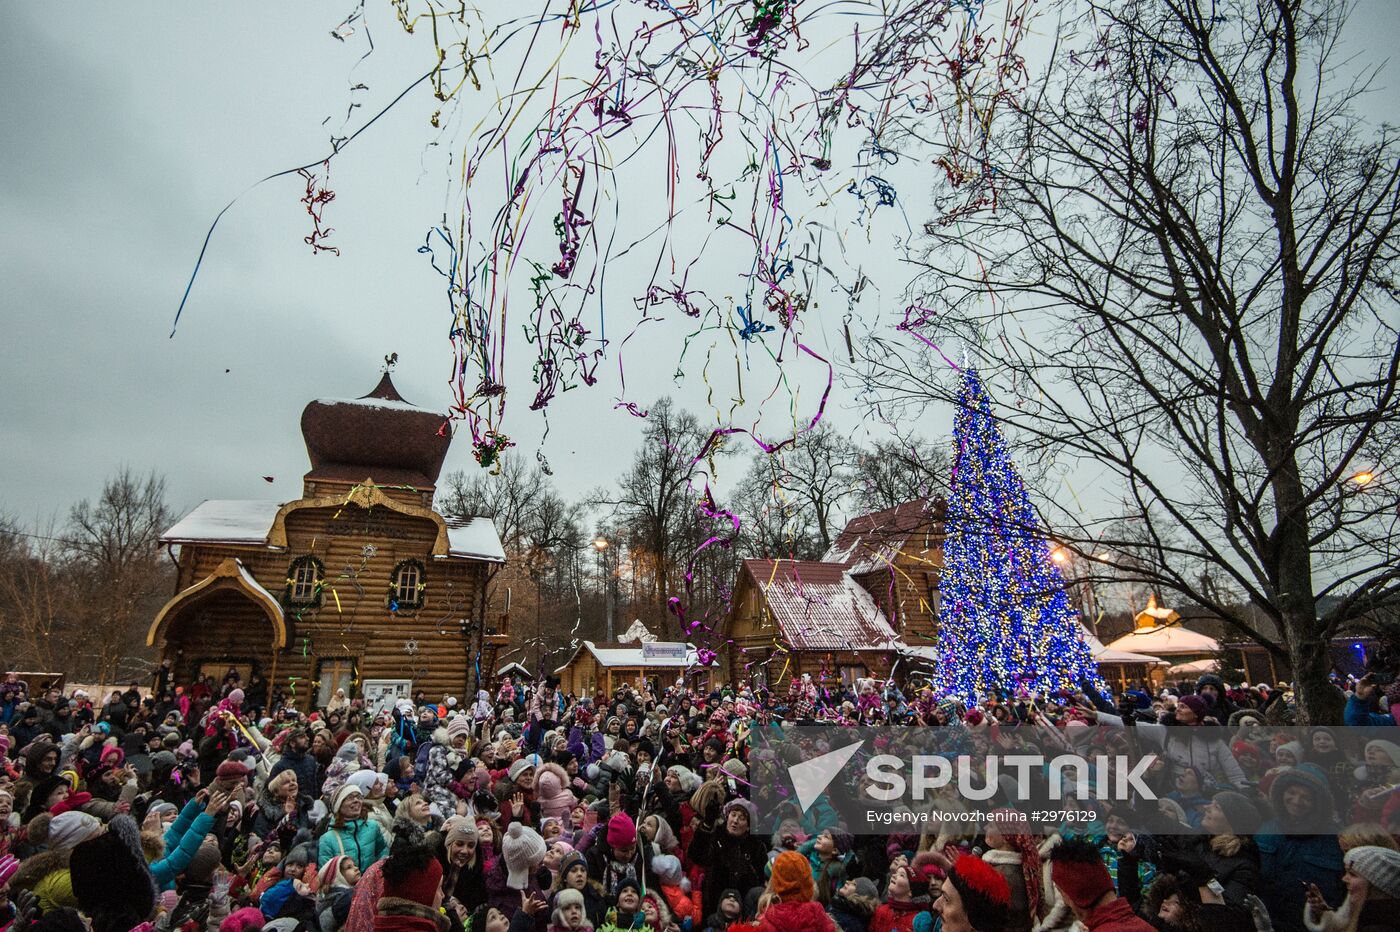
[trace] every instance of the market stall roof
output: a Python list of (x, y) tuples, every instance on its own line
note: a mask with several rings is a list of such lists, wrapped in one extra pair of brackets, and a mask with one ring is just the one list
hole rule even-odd
[(686, 644), (685, 658), (662, 656), (645, 657), (646, 650), (643, 646), (618, 643), (605, 643), (599, 644), (585, 639), (564, 664), (554, 671), (561, 674), (586, 649), (603, 668), (678, 668), (687, 668), (697, 665), (697, 651), (694, 645)]
[(1104, 645), (1098, 637), (1085, 628), (1084, 633), (1085, 640), (1090, 648), (1092, 656), (1096, 663), (1123, 664), (1142, 664), (1153, 665), (1165, 663), (1160, 657), (1125, 650), (1115, 649)]
[(1215, 639), (1177, 625), (1137, 629), (1116, 639), (1107, 645), (1108, 649), (1163, 657), (1175, 655), (1212, 654), (1220, 651), (1222, 645)]
[[(1084, 628), (1084, 638), (1096, 663), (1102, 663), (1157, 665), (1166, 663), (1160, 657), (1114, 649), (1107, 647), (1088, 629)], [(937, 649), (932, 643), (911, 645), (901, 642), (895, 646), (899, 653), (915, 660), (933, 662), (937, 660)]]
[(1216, 671), (1218, 664), (1216, 660), (1208, 658), (1174, 665), (1169, 667), (1166, 672), (1168, 676), (1181, 675), (1197, 675)]

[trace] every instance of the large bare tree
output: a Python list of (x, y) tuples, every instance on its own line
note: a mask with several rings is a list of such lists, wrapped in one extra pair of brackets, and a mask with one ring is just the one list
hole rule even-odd
[(72, 558), (68, 567), (81, 591), (81, 613), (85, 626), (77, 660), (81, 668), (91, 670), (101, 684), (109, 684), (143, 675), (148, 661), (144, 641), (145, 628), (171, 590), (173, 568), (159, 548), (159, 535), (173, 522), (166, 500), (165, 480), (153, 472), (142, 476), (124, 467), (106, 481), (101, 494), (95, 502), (84, 499), (71, 509), (66, 543)]
[[(1054, 58), (1022, 104), (1004, 107), (989, 127), (988, 165), (997, 178), (996, 202), (951, 224), (929, 224), (926, 269), (904, 327), (929, 343), (960, 333), (1002, 395), (1000, 411), (1031, 469), (1080, 467), (1090, 480), (1072, 493), (1057, 482), (1043, 498), (1054, 533), (1092, 559), (1117, 551), (1111, 527), (1131, 527), (1130, 560), (1099, 559), (1099, 570), (1201, 603), (1290, 662), (1304, 720), (1336, 722), (1342, 697), (1329, 683), (1328, 639), (1344, 626), (1400, 602), (1400, 539), (1397, 535), (1397, 375), (1400, 371), (1396, 263), (1400, 153), (1393, 130), (1360, 115), (1374, 78), (1341, 43), (1353, 5), (1339, 0), (1067, 0)], [(884, 402), (946, 400), (956, 388), (930, 362), (884, 339), (867, 355)]]
[(72, 563), (56, 520), (37, 527), (33, 533), (25, 531), (12, 519), (0, 517), (0, 628), (6, 632), (6, 653), (8, 662), (15, 667), (45, 672), (70, 672), (69, 652), (74, 648), (73, 637), (81, 622), (76, 618), (80, 604), (71, 571)]
[[(682, 593), (684, 569), (696, 559), (705, 566), (691, 566), (691, 582), (713, 580), (713, 574), (706, 571), (717, 556), (716, 548), (708, 548), (696, 558), (704, 525), (698, 506), (703, 480), (699, 478), (699, 465), (693, 461), (697, 451), (704, 450), (711, 434), (693, 414), (677, 407), (670, 399), (664, 397), (651, 406), (642, 428), (643, 444), (614, 490), (600, 490), (594, 494), (594, 504), (606, 510), (609, 522), (625, 539), (633, 564), (650, 583), (650, 610), (641, 612), (645, 621), (660, 622), (665, 618), (668, 600)], [(685, 634), (674, 620), (667, 623), (676, 634)], [(715, 458), (725, 454), (723, 446), (713, 451)]]

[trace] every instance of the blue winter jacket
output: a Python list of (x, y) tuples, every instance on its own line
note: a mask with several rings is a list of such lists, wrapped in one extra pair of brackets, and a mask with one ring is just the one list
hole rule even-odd
[(354, 861), (363, 873), (373, 864), (388, 855), (388, 846), (384, 834), (377, 823), (368, 819), (359, 819), (347, 823), (342, 829), (329, 828), (321, 838), (318, 847), (318, 864), (324, 865), (334, 856), (345, 855)]
[(148, 865), (160, 891), (174, 890), (176, 878), (184, 871), (202, 844), (205, 837), (214, 828), (214, 818), (203, 811), (203, 803), (193, 798), (185, 805), (164, 836), (165, 856)]

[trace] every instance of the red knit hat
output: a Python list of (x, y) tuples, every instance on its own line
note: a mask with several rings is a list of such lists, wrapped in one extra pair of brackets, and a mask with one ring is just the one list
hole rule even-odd
[(961, 854), (947, 874), (947, 882), (952, 884), (958, 893), (972, 927), (976, 929), (1000, 929), (1006, 924), (1010, 902), (1010, 888), (1005, 878), (994, 868), (980, 858), (969, 854)]
[(606, 838), (607, 843), (610, 848), (624, 848), (633, 845), (637, 842), (637, 829), (634, 821), (624, 812), (618, 812), (611, 817), (607, 823)]
[(795, 851), (784, 851), (772, 862), (771, 873), (771, 888), (781, 902), (805, 902), (813, 899), (815, 891), (811, 867), (807, 857)]
[(1083, 908), (1087, 908), (1097, 902), (1106, 894), (1113, 890), (1113, 882), (1107, 867), (1100, 858), (1054, 858), (1052, 852), (1051, 880), (1070, 903)]
[(384, 878), (383, 896), (407, 900), (428, 906), (433, 904), (442, 880), (443, 870), (439, 861), (435, 858), (428, 858), (426, 864), (420, 869), (411, 871), (394, 883), (386, 874)]
[(252, 768), (237, 760), (228, 759), (218, 765), (215, 774), (216, 778), (229, 780), (251, 776), (254, 772)]

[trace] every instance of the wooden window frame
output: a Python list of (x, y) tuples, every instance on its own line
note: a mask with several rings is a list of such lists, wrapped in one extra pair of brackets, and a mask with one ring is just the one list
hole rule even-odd
[[(416, 611), (424, 607), (426, 600), (426, 566), (422, 561), (415, 558), (401, 560), (395, 565), (391, 574), (387, 602), (391, 612), (400, 613)], [(410, 599), (401, 598), (404, 587), (401, 577), (406, 570), (413, 570), (418, 576), (413, 588), (416, 597)]]
[[(325, 574), (323, 561), (313, 555), (307, 554), (295, 558), (289, 565), (282, 601), (284, 605), (297, 609), (318, 608), (322, 603)], [(296, 593), (299, 586), (298, 574), (308, 566), (314, 567), (314, 578), (311, 595), (306, 598), (297, 598)]]

